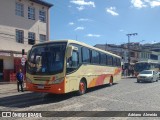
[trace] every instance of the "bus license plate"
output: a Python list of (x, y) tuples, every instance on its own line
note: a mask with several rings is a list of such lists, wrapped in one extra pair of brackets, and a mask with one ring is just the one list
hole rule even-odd
[(38, 85), (37, 87), (40, 89), (44, 89), (44, 85)]

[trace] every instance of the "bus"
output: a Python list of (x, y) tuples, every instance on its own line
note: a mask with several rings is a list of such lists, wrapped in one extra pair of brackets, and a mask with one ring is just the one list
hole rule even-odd
[(160, 63), (156, 62), (148, 61), (143, 61), (135, 63), (134, 69), (135, 73), (135, 76), (137, 76), (141, 71), (146, 70), (155, 70), (160, 72)]
[(48, 93), (61, 94), (68, 93), (74, 91), (78, 91), (76, 92), (80, 95), (85, 94), (87, 89), (93, 87), (106, 84), (112, 85), (116, 81), (121, 79), (121, 57), (106, 51), (88, 45), (84, 43), (72, 40), (58, 40), (56, 41), (50, 41), (33, 45), (31, 49), (28, 53), (26, 67), (26, 89), (30, 91), (39, 92), (44, 92)]

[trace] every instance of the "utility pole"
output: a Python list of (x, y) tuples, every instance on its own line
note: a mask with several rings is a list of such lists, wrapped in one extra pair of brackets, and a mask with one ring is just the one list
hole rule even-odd
[(138, 35), (138, 33), (129, 33), (131, 34), (126, 34), (128, 37), (128, 68), (130, 65), (130, 37), (133, 36)]

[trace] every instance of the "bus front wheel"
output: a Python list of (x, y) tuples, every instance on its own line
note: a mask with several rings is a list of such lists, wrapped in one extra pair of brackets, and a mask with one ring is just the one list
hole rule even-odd
[(81, 80), (79, 84), (79, 86), (78, 95), (82, 95), (86, 93), (86, 87), (87, 89), (86, 82), (83, 80)]

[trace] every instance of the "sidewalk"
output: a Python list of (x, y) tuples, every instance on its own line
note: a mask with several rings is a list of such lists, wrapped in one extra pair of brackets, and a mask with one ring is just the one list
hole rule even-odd
[[(18, 93), (17, 90), (17, 84), (14, 80), (14, 82), (0, 82), (0, 95), (3, 94), (14, 93)], [(24, 82), (24, 91), (26, 91), (26, 85)]]
[(0, 82), (0, 85), (9, 84), (17, 84), (17, 82), (16, 81), (12, 82), (8, 81), (2, 81), (4, 82)]
[(0, 84), (0, 96), (4, 94), (15, 93), (17, 92), (17, 84)]

